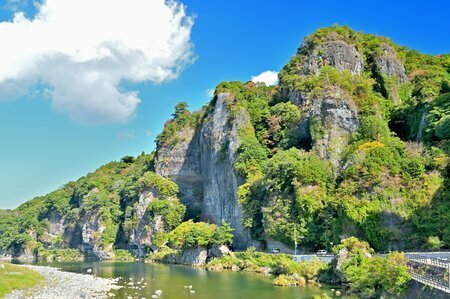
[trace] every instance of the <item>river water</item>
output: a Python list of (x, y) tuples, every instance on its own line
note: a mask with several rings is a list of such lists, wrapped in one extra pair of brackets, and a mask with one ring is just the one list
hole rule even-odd
[[(41, 262), (37, 265), (45, 265), (59, 268), (64, 271), (80, 273), (87, 273), (86, 269), (93, 268), (92, 274), (103, 278), (120, 278), (119, 285), (124, 286), (122, 289), (113, 291), (117, 298), (149, 298), (159, 289), (163, 291), (161, 298), (174, 299), (182, 298), (203, 299), (234, 299), (238, 298), (253, 299), (285, 299), (310, 298), (314, 295), (326, 293), (331, 295), (329, 287), (277, 287), (272, 284), (273, 277), (268, 277), (254, 273), (230, 272), (213, 272), (184, 266), (157, 264), (147, 264), (139, 262), (55, 262), (49, 263)], [(190, 284), (192, 288), (188, 289)]]

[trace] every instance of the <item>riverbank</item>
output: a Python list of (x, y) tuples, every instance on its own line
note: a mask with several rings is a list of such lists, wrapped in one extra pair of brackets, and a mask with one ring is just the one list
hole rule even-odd
[(44, 279), (44, 277), (38, 273), (27, 268), (15, 265), (4, 263), (0, 263), (0, 298), (11, 292), (15, 290), (19, 290), (28, 289), (36, 285)]
[(118, 279), (111, 279), (101, 278), (86, 274), (80, 274), (76, 273), (64, 272), (52, 267), (28, 265), (13, 265), (18, 269), (33, 272), (42, 277), (43, 279), (32, 287), (27, 289), (15, 290), (5, 296), (5, 299), (34, 298), (52, 299), (67, 298), (108, 298), (107, 293), (112, 290), (120, 288), (117, 284)]

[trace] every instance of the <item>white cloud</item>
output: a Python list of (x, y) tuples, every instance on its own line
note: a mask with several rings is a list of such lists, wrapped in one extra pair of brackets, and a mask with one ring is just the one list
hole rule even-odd
[(251, 81), (255, 83), (259, 82), (260, 83), (265, 83), (267, 86), (274, 85), (278, 84), (278, 72), (272, 71), (266, 71), (256, 76), (252, 76)]
[(28, 20), (23, 13), (16, 13), (13, 22), (0, 22), (0, 100), (34, 93), (37, 86), (44, 91), (55, 109), (69, 114), (71, 118), (84, 123), (124, 122), (131, 118), (140, 101), (137, 91), (125, 91), (121, 83), (128, 82), (136, 83), (148, 81), (160, 83), (177, 78), (182, 69), (194, 61), (190, 36), (193, 19), (186, 15), (185, 6), (173, 0), (46, 0), (37, 6), (38, 12), (34, 18)]

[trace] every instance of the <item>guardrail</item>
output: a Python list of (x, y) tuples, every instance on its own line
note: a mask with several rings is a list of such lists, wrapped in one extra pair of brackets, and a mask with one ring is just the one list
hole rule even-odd
[(450, 261), (424, 255), (413, 253), (405, 253), (405, 257), (408, 259), (407, 266), (408, 272), (413, 279), (419, 282), (445, 292), (450, 293)]
[(323, 262), (329, 263), (333, 260), (334, 256), (335, 255), (329, 254), (324, 255), (308, 254), (303, 254), (299, 255), (293, 255), (293, 260), (297, 262), (306, 261), (311, 261), (315, 259), (317, 259)]

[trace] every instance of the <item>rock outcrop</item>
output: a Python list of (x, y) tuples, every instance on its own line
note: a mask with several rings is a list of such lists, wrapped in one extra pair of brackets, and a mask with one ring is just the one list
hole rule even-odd
[(219, 224), (223, 221), (229, 222), (234, 229), (234, 244), (237, 249), (246, 248), (251, 239), (249, 232), (244, 229), (242, 223), (242, 208), (238, 205), (237, 192), (238, 186), (243, 183), (235, 173), (234, 166), (237, 156), (237, 150), (240, 144), (239, 130), (248, 124), (250, 120), (244, 109), (239, 109), (233, 119), (230, 108), (234, 99), (234, 95), (227, 93), (223, 93), (218, 95), (214, 104), (214, 108), (202, 128), (200, 137), (201, 157), (201, 166), (203, 178), (203, 201), (202, 218), (211, 222)]
[(340, 162), (342, 152), (347, 145), (349, 136), (359, 127), (358, 112), (356, 105), (351, 98), (338, 88), (330, 88), (318, 98), (313, 100), (312, 108), (309, 113), (310, 131), (312, 139), (312, 148), (321, 157), (330, 162), (336, 171)]
[(155, 249), (153, 246), (153, 238), (156, 233), (164, 231), (164, 221), (163, 217), (159, 215), (150, 220), (150, 218), (147, 209), (151, 201), (158, 200), (158, 193), (154, 190), (150, 189), (145, 191), (139, 196), (139, 200), (136, 206), (136, 210), (137, 226), (130, 229), (129, 242), (129, 246), (138, 258), (144, 258), (148, 248)]
[(188, 265), (199, 266), (203, 266), (206, 264), (207, 256), (207, 249), (204, 247), (194, 247), (183, 250), (183, 251), (177, 258), (176, 263), (179, 264)]
[(200, 161), (201, 150), (199, 144), (199, 131), (195, 128), (187, 126), (178, 132), (176, 138), (177, 142), (168, 146), (163, 146), (158, 148), (155, 158), (155, 172), (163, 177), (167, 177), (178, 184), (179, 188), (179, 199), (187, 207), (188, 215), (195, 217), (201, 214), (202, 208), (202, 195), (203, 181), (201, 172)]
[(219, 258), (228, 255), (232, 256), (233, 258), (235, 257), (233, 252), (226, 246), (225, 245), (222, 245), (218, 246), (214, 246), (208, 249), (208, 259)]
[(378, 77), (378, 81), (380, 82), (382, 87), (382, 91), (387, 97), (393, 101), (395, 105), (398, 105), (400, 101), (399, 89), (399, 85), (404, 83), (408, 81), (403, 63), (397, 58), (397, 54), (395, 50), (390, 46), (386, 44), (382, 44), (380, 47), (380, 53), (374, 60), (375, 67), (375, 71)]
[(384, 75), (388, 76), (392, 76), (396, 77), (399, 82), (402, 83), (406, 82), (408, 80), (406, 75), (404, 66), (401, 61), (397, 58), (397, 54), (393, 48), (386, 44), (382, 44), (380, 48), (380, 55), (375, 58), (375, 64), (378, 72)]
[[(217, 95), (211, 104), (212, 106), (201, 127), (196, 129), (186, 128), (176, 134), (183, 138), (174, 147), (162, 146), (157, 149), (155, 164), (156, 173), (170, 178), (179, 184), (181, 193), (178, 197), (189, 207), (201, 208), (201, 219), (213, 223), (219, 224), (223, 221), (229, 222), (234, 229), (234, 247), (240, 249), (246, 248), (251, 241), (250, 234), (242, 225), (242, 210), (238, 203), (237, 196), (237, 190), (242, 181), (235, 173), (234, 164), (237, 157), (237, 150), (240, 144), (239, 130), (248, 124), (250, 120), (245, 110), (234, 107), (234, 96), (228, 92)], [(237, 109), (233, 115), (231, 109)]]
[(363, 60), (361, 54), (357, 51), (356, 47), (341, 40), (330, 40), (315, 47), (302, 64), (302, 72), (307, 75), (315, 75), (319, 73), (322, 66), (327, 65), (334, 67), (340, 71), (347, 70), (354, 74), (359, 74), (362, 72), (363, 64)]

